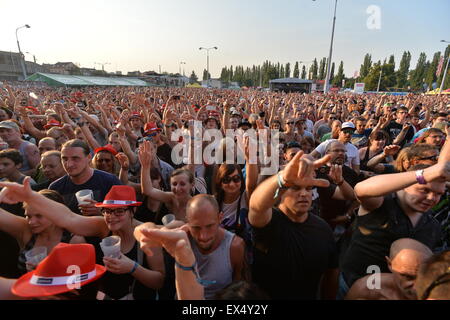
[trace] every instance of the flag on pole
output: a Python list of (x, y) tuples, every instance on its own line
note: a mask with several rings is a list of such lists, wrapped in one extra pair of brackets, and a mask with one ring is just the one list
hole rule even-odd
[(437, 77), (439, 77), (442, 71), (444, 59), (444, 56), (441, 56), (440, 59), (437, 69), (436, 74)]

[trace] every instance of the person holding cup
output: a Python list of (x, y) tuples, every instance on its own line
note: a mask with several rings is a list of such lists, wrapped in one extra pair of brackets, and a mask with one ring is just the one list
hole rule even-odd
[[(24, 274), (28, 271), (32, 270), (37, 266), (37, 261), (32, 261), (26, 257), (27, 253), (33, 249), (39, 247), (46, 248), (48, 255), (54, 247), (61, 242), (69, 244), (72, 240), (72, 234), (66, 230), (56, 225), (42, 214), (45, 209), (30, 204), (24, 203), (25, 211), (25, 218), (15, 215), (0, 208), (0, 230), (10, 234), (18, 242), (20, 249), (18, 260), (18, 266), (19, 274)], [(63, 204), (63, 198), (55, 191), (45, 189), (38, 192), (41, 197), (51, 200), (57, 203)]]
[(151, 299), (156, 297), (156, 291), (162, 287), (164, 280), (165, 273), (162, 250), (153, 251), (153, 256), (148, 256), (140, 250), (139, 244), (133, 236), (134, 228), (142, 223), (134, 219), (135, 208), (142, 203), (136, 201), (135, 190), (131, 186), (114, 185), (105, 197), (104, 201), (96, 204), (101, 211), (103, 217), (94, 216), (88, 217), (76, 214), (60, 203), (50, 200), (31, 190), (28, 177), (23, 186), (15, 183), (0, 182), (0, 187), (4, 187), (0, 193), (0, 201), (8, 203), (25, 202), (31, 206), (41, 208), (43, 216), (59, 227), (66, 229), (74, 234), (84, 237), (95, 237), (102, 239), (112, 236), (118, 236), (121, 241), (120, 247), (121, 253), (120, 258), (105, 257), (99, 243), (94, 243), (99, 264), (103, 263), (106, 268), (107, 272), (101, 281), (100, 289), (105, 295), (105, 299)]

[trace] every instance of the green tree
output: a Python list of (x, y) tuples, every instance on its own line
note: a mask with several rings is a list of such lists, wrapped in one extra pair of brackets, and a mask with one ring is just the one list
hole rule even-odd
[(377, 89), (380, 72), (382, 68), (381, 61), (377, 61), (379, 62), (373, 64), (369, 71), (369, 72), (365, 78), (364, 77), (365, 89), (367, 91), (374, 91)]
[(411, 53), (406, 51), (403, 52), (402, 58), (400, 62), (399, 69), (396, 74), (396, 87), (399, 88), (406, 88), (408, 83), (408, 76), (410, 65), (411, 57)]
[(343, 61), (341, 61), (339, 67), (338, 66), (338, 71), (336, 75), (333, 79), (333, 80), (332, 84), (336, 86), (341, 87), (342, 85), (342, 80), (345, 78), (344, 69)]
[(320, 62), (318, 74), (318, 79), (322, 80), (325, 79), (326, 73), (326, 66), (327, 62), (325, 61), (328, 60), (324, 57)]
[[(427, 71), (425, 79), (425, 83), (427, 84), (429, 89), (433, 88), (432, 87), (432, 84), (437, 81), (437, 78), (436, 73), (439, 62), (441, 56), (441, 52), (439, 51), (434, 54), (433, 59)], [(443, 72), (444, 70), (440, 71)]]
[(372, 66), (371, 54), (367, 53), (364, 58), (364, 61), (360, 68), (360, 76), (361, 78), (365, 78), (369, 73), (370, 70)]
[(388, 62), (386, 64), (386, 59), (384, 62), (382, 68), (382, 79), (380, 85), (380, 90), (385, 90), (389, 88), (394, 87), (396, 83), (395, 64), (395, 62), (394, 55), (391, 55)]
[(286, 63), (285, 70), (285, 76), (286, 78), (290, 78), (291, 74), (290, 63)]
[(306, 79), (307, 75), (306, 68), (304, 64), (302, 67), (301, 79)]
[(293, 73), (293, 77), (295, 78), (299, 78), (300, 73), (299, 69), (299, 65), (298, 60), (295, 64)]
[(194, 71), (192, 71), (192, 72), (189, 79), (189, 83), (196, 83), (198, 80), (198, 78)]
[(211, 78), (210, 72), (209, 74), (206, 69), (204, 69), (203, 74), (203, 80), (207, 80)]
[(317, 80), (318, 74), (318, 66), (317, 59), (315, 58), (312, 65), (311, 64), (310, 71), (310, 79), (313, 80)]
[(416, 67), (411, 73), (411, 88), (415, 90), (423, 90), (423, 85), (424, 79), (426, 75), (426, 70), (427, 66), (426, 55), (423, 51), (420, 55), (416, 65)]
[(281, 78), (284, 78), (285, 76), (285, 72), (284, 67), (281, 63), (279, 74), (280, 79)]
[(334, 77), (335, 67), (335, 63), (333, 62), (331, 67), (330, 74), (330, 83), (332, 83)]

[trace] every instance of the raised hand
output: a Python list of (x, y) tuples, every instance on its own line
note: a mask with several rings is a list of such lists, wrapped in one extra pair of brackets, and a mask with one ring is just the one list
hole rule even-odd
[(383, 151), (386, 156), (393, 156), (399, 151), (401, 147), (397, 145), (388, 145), (390, 146), (386, 146)]
[(326, 164), (331, 158), (330, 154), (318, 160), (314, 161), (310, 160), (307, 156), (304, 156), (303, 151), (299, 151), (296, 155), (287, 165), (285, 169), (282, 172), (282, 176), (286, 186), (311, 187), (329, 187), (329, 181), (324, 179), (315, 179), (315, 170), (321, 166)]
[(149, 141), (144, 141), (139, 148), (138, 156), (142, 167), (146, 167), (146, 168), (150, 167), (154, 152), (153, 144)]
[(0, 182), (0, 187), (4, 188), (0, 191), (0, 203), (15, 204), (21, 202), (25, 202), (31, 197), (33, 192), (30, 186), (30, 177), (26, 176), (24, 180), (22, 185), (17, 183), (11, 182)]
[(125, 153), (121, 152), (115, 156), (116, 158), (119, 162), (122, 169), (128, 170), (129, 168), (129, 160)]
[(329, 174), (328, 175), (333, 182), (335, 184), (340, 185), (343, 181), (342, 170), (342, 166), (340, 165), (331, 165)]

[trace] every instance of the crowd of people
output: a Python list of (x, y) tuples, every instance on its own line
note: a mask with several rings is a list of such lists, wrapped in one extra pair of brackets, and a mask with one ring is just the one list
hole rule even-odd
[[(88, 299), (111, 300), (242, 299), (384, 299), (391, 300), (450, 299), (450, 234), (449, 193), (450, 171), (450, 100), (448, 96), (410, 94), (402, 96), (342, 93), (291, 93), (250, 90), (219, 90), (203, 88), (99, 87), (71, 88), (8, 85), (4, 83), (0, 95), (0, 299)], [(120, 237), (120, 257), (104, 255), (101, 240), (112, 236)], [(36, 266), (27, 261), (27, 252), (38, 247), (46, 247), (48, 256)], [(81, 270), (81, 276), (73, 278), (67, 269), (75, 265)], [(90, 190), (91, 198), (80, 201), (77, 195), (82, 190)], [(199, 127), (206, 134), (198, 136)]]

